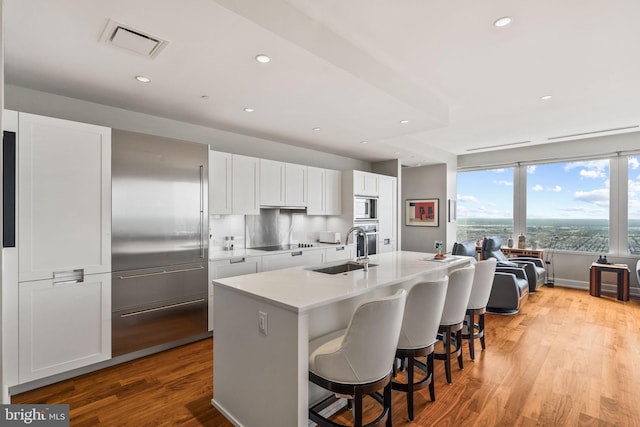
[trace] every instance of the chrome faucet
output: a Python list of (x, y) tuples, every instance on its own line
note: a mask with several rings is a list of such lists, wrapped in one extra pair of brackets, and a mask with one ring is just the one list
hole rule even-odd
[[(348, 245), (350, 236), (354, 231), (358, 231), (358, 235), (362, 235), (364, 238), (364, 257), (356, 256), (356, 262), (364, 266), (364, 271), (368, 271), (369, 258), (368, 257), (368, 239), (367, 234), (362, 227), (356, 226), (350, 228), (346, 235), (345, 245)], [(356, 249), (357, 252), (357, 246)]]

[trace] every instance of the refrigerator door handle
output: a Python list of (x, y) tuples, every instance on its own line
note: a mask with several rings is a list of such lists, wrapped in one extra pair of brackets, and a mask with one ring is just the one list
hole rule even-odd
[(200, 174), (200, 257), (202, 260), (205, 256), (204, 239), (204, 198), (205, 200), (204, 193), (204, 166), (200, 164), (199, 168)]

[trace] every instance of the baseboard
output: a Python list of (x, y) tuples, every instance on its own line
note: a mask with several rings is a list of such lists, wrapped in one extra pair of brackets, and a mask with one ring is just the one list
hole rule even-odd
[[(575, 289), (579, 289), (589, 291), (589, 281), (580, 281), (564, 279), (557, 279), (553, 282), (555, 286)], [(617, 286), (614, 284), (602, 283), (601, 288), (601, 293), (603, 294), (615, 296), (617, 295)], [(630, 287), (629, 294), (633, 297), (640, 297), (640, 288)]]

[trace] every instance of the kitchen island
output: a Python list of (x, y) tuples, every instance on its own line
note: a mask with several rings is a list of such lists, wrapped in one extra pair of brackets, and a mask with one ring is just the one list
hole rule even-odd
[(314, 402), (323, 397), (323, 391), (308, 382), (308, 344), (310, 340), (346, 326), (356, 305), (364, 299), (389, 295), (420, 280), (430, 280), (442, 277), (452, 269), (464, 266), (471, 262), (471, 258), (450, 256), (444, 261), (433, 260), (433, 254), (399, 251), (372, 256), (369, 271), (359, 270), (333, 275), (312, 271), (319, 266), (299, 267), (221, 279), (213, 282), (215, 290), (214, 311), (215, 320), (214, 341), (214, 388), (212, 404), (236, 425), (245, 427), (264, 426), (307, 426), (309, 401)]

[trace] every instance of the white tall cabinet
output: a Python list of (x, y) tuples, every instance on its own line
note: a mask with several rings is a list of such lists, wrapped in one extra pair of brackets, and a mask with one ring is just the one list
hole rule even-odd
[(307, 180), (307, 191), (308, 197), (307, 214), (312, 215), (341, 215), (342, 211), (342, 172), (337, 170), (324, 169), (315, 167), (308, 167)]
[(379, 223), (378, 228), (378, 252), (381, 253), (395, 251), (397, 246), (397, 178), (383, 175), (378, 175), (378, 207), (377, 205)]
[(111, 355), (111, 133), (109, 128), (23, 113), (18, 113), (18, 291), (16, 296), (19, 315), (17, 345), (20, 383), (44, 377), (109, 359)]

